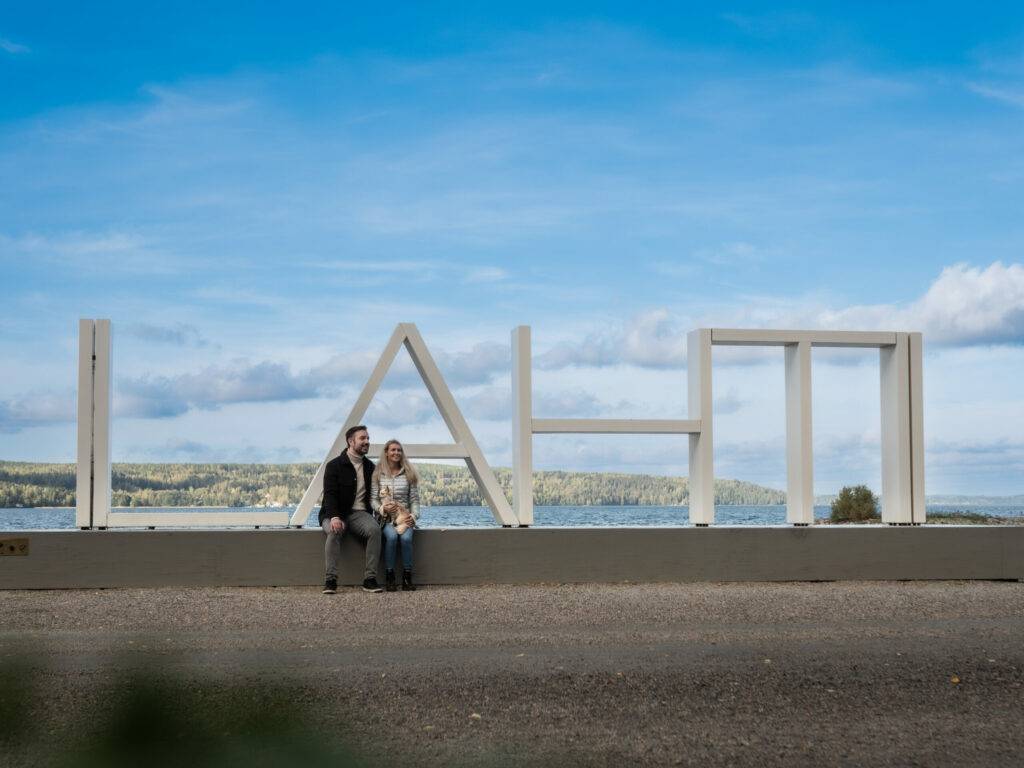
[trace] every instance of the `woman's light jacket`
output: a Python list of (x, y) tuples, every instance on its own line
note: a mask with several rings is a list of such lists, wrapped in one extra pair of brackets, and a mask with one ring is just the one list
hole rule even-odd
[(396, 475), (386, 476), (382, 472), (374, 474), (371, 484), (370, 495), (370, 501), (375, 517), (379, 517), (382, 505), (379, 493), (382, 486), (388, 486), (391, 490), (392, 499), (406, 507), (415, 521), (419, 519), (419, 498), (418, 485), (410, 485), (405, 474), (405, 469), (401, 468)]

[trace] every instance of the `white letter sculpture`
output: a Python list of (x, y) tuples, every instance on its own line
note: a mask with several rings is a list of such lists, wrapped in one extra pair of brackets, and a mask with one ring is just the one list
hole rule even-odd
[[(414, 323), (400, 323), (395, 330), (365, 386), (288, 524), (302, 528), (323, 491), (324, 466), (347, 447), (343, 433), (361, 421), (401, 346), (405, 346), (453, 438), (453, 444), (404, 445), (407, 454), (417, 458), (464, 459), (496, 521), (505, 527), (533, 525), (532, 435), (546, 433), (689, 434), (690, 522), (701, 527), (714, 523), (711, 348), (716, 345), (783, 346), (786, 386), (787, 480), (787, 522), (797, 525), (813, 524), (813, 478), (811, 408), (811, 353), (813, 347), (874, 347), (880, 351), (883, 523), (917, 526), (925, 521), (921, 333), (698, 328), (688, 333), (688, 419), (586, 419), (533, 417), (529, 325), (512, 330), (513, 456), (512, 486), (515, 509), (509, 504)], [(280, 512), (211, 513), (186, 511), (173, 513), (111, 512), (110, 414), (111, 392), (110, 320), (80, 320), (78, 463), (76, 525), (81, 528), (168, 525), (281, 525)]]
[[(345, 432), (353, 426), (359, 424), (403, 343), (438, 409), (454, 440), (454, 444), (403, 445), (407, 456), (419, 458), (453, 458), (464, 459), (497, 522), (508, 527), (515, 526), (518, 522), (506, 498), (415, 325), (411, 323), (401, 323), (396, 328), (370, 377), (290, 521), (294, 527), (304, 525), (323, 490), (323, 476), (326, 463), (346, 449)], [(371, 451), (380, 451), (381, 445), (371, 446)]]

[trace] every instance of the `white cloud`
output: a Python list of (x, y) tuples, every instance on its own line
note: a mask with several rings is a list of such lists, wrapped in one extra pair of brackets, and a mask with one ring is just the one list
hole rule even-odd
[(205, 124), (236, 116), (253, 110), (257, 103), (254, 99), (238, 97), (234, 94), (226, 96), (216, 85), (215, 80), (212, 87), (204, 88), (200, 87), (190, 91), (152, 84), (146, 85), (143, 89), (156, 99), (156, 106), (147, 109), (137, 121), (126, 121), (123, 126), (135, 128), (148, 128), (156, 124), (172, 124), (179, 125), (184, 122)]
[[(844, 485), (867, 484), (877, 492), (881, 489), (880, 457), (882, 449), (876, 432), (838, 434), (815, 437), (813, 460), (815, 493), (835, 493)], [(784, 434), (763, 438), (732, 441), (715, 441), (715, 476), (742, 479), (782, 490), (787, 487), (786, 444)]]
[(683, 477), (688, 473), (688, 440), (685, 436), (667, 435), (542, 435), (534, 438), (534, 465), (535, 469), (595, 472), (607, 471), (636, 474), (660, 474)]
[(253, 365), (244, 359), (235, 359), (225, 364), (209, 366), (194, 374), (184, 374), (172, 377), (143, 377), (118, 381), (115, 388), (114, 406), (115, 416), (146, 418), (166, 418), (180, 415), (192, 409), (215, 409), (223, 405), (235, 403), (285, 401), (317, 397), (319, 393), (316, 382), (307, 375), (293, 375), (287, 365), (265, 361)]
[(75, 257), (122, 254), (139, 250), (149, 244), (146, 239), (135, 234), (114, 231), (105, 233), (69, 232), (56, 237), (47, 237), (32, 233), (17, 239), (7, 239), (8, 244), (24, 252), (41, 255), (54, 254)]
[(773, 437), (765, 439), (755, 439), (727, 442), (721, 440), (716, 443), (714, 468), (716, 477), (742, 478), (749, 481), (768, 484), (777, 488), (784, 488), (786, 475), (786, 450), (784, 437)]
[(172, 327), (158, 325), (146, 323), (135, 323), (127, 327), (125, 333), (148, 343), (203, 347), (208, 345), (207, 341), (201, 336), (197, 328), (191, 325), (179, 323)]
[[(141, 376), (120, 378), (115, 383), (113, 402), (114, 417), (171, 419), (196, 409), (209, 410), (236, 403), (285, 402), (337, 395), (341, 389), (364, 386), (379, 358), (379, 351), (366, 351), (333, 356), (320, 365), (294, 374), (288, 364), (266, 360), (256, 363), (240, 358), (202, 368), (199, 372), (167, 376)], [(498, 376), (507, 376), (509, 369), (509, 346), (492, 343), (481, 343), (464, 352), (435, 352), (435, 359), (451, 389), (488, 383)], [(41, 392), (16, 397), (0, 402), (0, 432), (17, 432), (27, 427), (75, 420), (75, 394), (57, 395)], [(206, 343), (192, 326), (179, 324), (176, 328), (137, 323), (127, 329), (129, 334), (148, 342), (202, 346)], [(411, 419), (410, 423), (419, 423), (428, 418), (427, 410), (436, 410), (430, 400), (403, 392), (395, 396), (392, 401), (401, 417), (388, 417), (386, 410), (376, 410), (385, 426), (398, 425), (391, 418)], [(423, 387), (423, 383), (409, 356), (403, 352), (395, 360), (384, 380), (384, 387), (389, 390)], [(482, 413), (496, 413), (497, 403), (487, 404), (479, 395), (475, 403)]]
[(990, 86), (978, 83), (971, 82), (967, 84), (969, 89), (973, 92), (983, 97), (1001, 102), (1015, 107), (1024, 109), (1024, 92), (1011, 91)]
[(464, 282), (469, 283), (497, 282), (505, 280), (509, 277), (508, 272), (504, 269), (497, 267), (479, 267), (471, 270), (464, 278)]
[(253, 365), (243, 359), (236, 359), (223, 366), (211, 366), (196, 374), (186, 374), (175, 379), (175, 388), (182, 396), (195, 403), (214, 404), (234, 402), (260, 402), (298, 399), (317, 396), (316, 390), (305, 376), (293, 376), (287, 365), (265, 361)]
[(422, 424), (440, 418), (439, 412), (435, 404), (430, 398), (417, 395), (405, 394), (398, 394), (386, 401), (378, 397), (371, 402), (364, 420), (367, 424), (387, 428), (406, 427), (412, 425)]
[(229, 445), (214, 445), (183, 438), (170, 438), (158, 445), (134, 445), (127, 448), (128, 455), (132, 457), (128, 461), (165, 461), (172, 460), (194, 462), (223, 462), (228, 455), (231, 462), (274, 463), (292, 463), (310, 459), (302, 456), (296, 447), (289, 446), (245, 443)]
[(325, 261), (307, 262), (300, 265), (304, 268), (333, 271), (376, 273), (384, 273), (388, 274), (399, 273), (405, 276), (414, 276), (421, 273), (430, 272), (442, 267), (449, 266), (433, 262), (421, 262), (408, 260), (356, 262), (343, 260), (323, 262)]
[[(487, 195), (453, 192), (405, 202), (390, 201), (386, 204), (368, 203), (354, 210), (354, 221), (362, 229), (377, 237), (409, 235), (464, 239), (474, 243), (493, 243), (512, 238), (557, 232), (586, 209), (587, 200), (578, 201), (575, 208), (556, 203), (544, 204), (530, 203), (524, 191), (513, 198), (507, 194), (497, 199)], [(453, 150), (458, 142), (453, 139)]]
[(906, 306), (890, 305), (874, 305), (851, 307), (834, 312), (821, 312), (814, 327), (831, 328), (906, 330), (919, 330), (923, 332), (926, 344), (948, 346), (1015, 344), (1024, 343), (1024, 264), (1005, 265), (998, 261), (983, 269), (962, 264), (946, 267), (922, 298)]
[(763, 262), (768, 258), (768, 254), (752, 244), (741, 242), (733, 242), (716, 249), (701, 249), (694, 256), (702, 261), (720, 267), (730, 267), (743, 266), (753, 262)]
[(935, 441), (927, 443), (925, 457), (927, 492), (929, 496), (939, 494), (974, 494), (993, 495), (1020, 494), (1024, 491), (1024, 443), (1012, 438), (1002, 438), (990, 441), (976, 440), (965, 435), (965, 439)]
[(496, 377), (510, 375), (510, 349), (507, 345), (483, 342), (475, 345), (467, 352), (453, 353), (438, 351), (434, 356), (440, 370), (452, 387), (491, 382)]
[(15, 433), (27, 428), (68, 421), (75, 419), (77, 410), (76, 396), (73, 392), (61, 394), (50, 392), (40, 392), (34, 394), (16, 397), (0, 403), (0, 432)]
[(724, 415), (736, 413), (745, 405), (745, 401), (740, 397), (734, 388), (730, 388), (726, 393), (715, 398), (713, 404), (713, 413), (720, 415)]
[(648, 263), (646, 266), (652, 272), (675, 281), (691, 281), (698, 277), (702, 270), (702, 266), (696, 263), (684, 261), (666, 260), (657, 260)]
[[(193, 406), (175, 391), (173, 382), (166, 378), (151, 379), (145, 378), (119, 382), (113, 400), (112, 408), (114, 417), (139, 418), (172, 418), (187, 413)], [(210, 403), (200, 407), (214, 407)]]
[[(491, 382), (496, 377), (509, 375), (510, 351), (507, 345), (483, 342), (472, 347), (469, 351), (450, 353), (443, 350), (431, 350), (431, 354), (449, 387), (453, 388)], [(308, 375), (317, 386), (336, 386), (346, 384), (364, 385), (380, 358), (380, 351), (366, 351), (340, 354), (311, 369)], [(403, 350), (398, 355), (388, 370), (383, 385), (390, 388), (402, 388), (420, 385), (423, 381), (409, 357)]]
[(15, 43), (9, 40), (0, 37), (0, 49), (12, 54), (21, 54), (30, 53), (30, 48), (24, 45)]
[[(368, 379), (380, 356), (380, 352), (365, 351), (333, 355), (325, 362), (310, 369), (307, 375), (317, 387), (336, 387), (344, 385), (363, 385)], [(409, 385), (421, 380), (407, 356), (398, 356), (389, 369), (385, 381), (390, 385)]]
[(194, 460), (198, 458), (202, 458), (210, 456), (212, 452), (211, 447), (205, 444), (189, 440), (181, 439), (169, 439), (164, 446), (165, 452), (171, 455), (185, 456)]
[(553, 393), (533, 393), (534, 414), (548, 416), (555, 418), (584, 417), (595, 417), (611, 411), (613, 407), (602, 404), (600, 400), (591, 393), (581, 390)]
[(991, 442), (982, 442), (966, 440), (953, 442), (939, 441), (929, 444), (926, 448), (926, 460), (931, 470), (964, 469), (979, 470), (992, 473), (1024, 473), (1024, 442), (1002, 439)]
[(765, 39), (772, 39), (798, 32), (810, 32), (818, 26), (815, 17), (810, 14), (790, 12), (776, 12), (758, 16), (736, 13), (722, 13), (720, 18), (754, 37)]
[(155, 241), (138, 233), (110, 230), (106, 231), (69, 231), (54, 235), (43, 235), (33, 232), (15, 238), (0, 234), (0, 254), (9, 254), (15, 258), (31, 258), (35, 260), (44, 260), (88, 274), (109, 274), (112, 269), (119, 273), (152, 275), (157, 274), (172, 274), (178, 271), (178, 260), (157, 247)]
[(477, 393), (467, 396), (458, 396), (457, 403), (466, 417), (489, 421), (506, 421), (510, 419), (512, 411), (511, 402), (511, 388), (489, 387)]
[(666, 309), (657, 309), (634, 316), (622, 328), (591, 334), (580, 343), (561, 343), (537, 357), (535, 363), (540, 369), (556, 369), (571, 365), (605, 366), (625, 363), (658, 368), (685, 365), (686, 355), (686, 330), (679, 328), (676, 320)]
[[(580, 390), (549, 393), (534, 391), (532, 396), (533, 404), (533, 415), (541, 417), (594, 417), (610, 411), (613, 407), (604, 404), (591, 393)], [(467, 396), (463, 395), (457, 397), (459, 406), (467, 416), (478, 419), (492, 421), (508, 421), (512, 416), (511, 388), (492, 387)]]
[[(662, 308), (635, 315), (621, 326), (590, 334), (581, 343), (561, 342), (535, 358), (538, 369), (558, 369), (573, 365), (598, 367), (624, 364), (650, 368), (686, 367), (686, 332), (697, 327), (733, 327), (849, 330), (922, 331), (926, 346), (985, 346), (1024, 343), (1024, 265), (996, 262), (985, 268), (957, 264), (944, 268), (922, 297), (905, 305), (887, 304), (851, 306), (836, 310), (752, 297), (731, 313), (699, 318), (684, 327), (683, 319)], [(775, 353), (758, 348), (716, 351), (717, 361), (725, 364), (760, 363)], [(832, 363), (859, 361), (858, 354), (829, 356)]]

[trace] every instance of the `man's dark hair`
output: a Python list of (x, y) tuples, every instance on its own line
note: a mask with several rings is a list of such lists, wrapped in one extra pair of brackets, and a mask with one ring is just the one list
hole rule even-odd
[(353, 436), (360, 431), (368, 431), (366, 425), (358, 425), (352, 427), (346, 431), (345, 435), (347, 443)]

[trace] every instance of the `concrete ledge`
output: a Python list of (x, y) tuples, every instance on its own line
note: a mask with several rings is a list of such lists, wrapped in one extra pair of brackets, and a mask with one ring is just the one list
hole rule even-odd
[[(572, 529), (566, 528), (420, 530), (416, 534), (416, 578), (420, 584), (460, 584), (550, 582), (613, 582), (973, 579), (1024, 579), (1024, 526), (944, 526), (903, 528), (771, 528), (757, 527)], [(323, 584), (323, 534), (317, 529), (258, 530), (56, 531), (0, 531), (0, 541), (27, 540), (27, 554), (16, 554), (12, 545), (0, 557), (0, 589), (92, 588), (176, 586), (290, 586)], [(363, 554), (356, 540), (345, 538), (339, 583), (361, 583)]]

